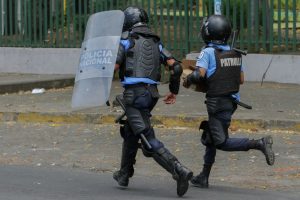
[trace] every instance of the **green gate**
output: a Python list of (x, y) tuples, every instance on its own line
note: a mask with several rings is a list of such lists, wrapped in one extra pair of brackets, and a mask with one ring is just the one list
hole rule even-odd
[[(187, 53), (195, 51), (198, 52), (203, 45), (202, 41), (199, 37), (200, 30), (203, 17), (213, 13), (213, 0), (0, 0), (0, 10), (2, 11), (0, 15), (0, 46), (5, 47), (22, 47), (79, 48), (84, 34), (85, 25), (89, 15), (93, 13), (105, 10), (118, 9), (123, 9), (130, 5), (140, 6), (148, 12), (151, 26), (156, 33), (160, 35), (165, 46), (176, 54), (180, 58), (184, 57)], [(222, 13), (231, 19), (233, 28), (241, 30), (237, 42), (237, 46), (250, 52), (262, 53), (269, 52), (273, 53), (282, 52), (297, 52), (300, 47), (300, 0), (222, 0)]]

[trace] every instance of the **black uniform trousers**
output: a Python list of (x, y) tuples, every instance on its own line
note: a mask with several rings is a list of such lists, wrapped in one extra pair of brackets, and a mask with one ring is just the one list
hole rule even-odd
[(217, 149), (225, 151), (249, 151), (250, 140), (247, 138), (229, 138), (228, 129), (230, 125), (232, 116), (237, 108), (237, 104), (232, 101), (232, 97), (228, 96), (221, 97), (206, 97), (206, 103), (205, 101), (207, 107), (208, 117), (209, 130), (207, 131), (212, 142), (211, 144), (206, 144), (204, 159), (204, 164), (211, 165), (215, 162), (216, 151)]

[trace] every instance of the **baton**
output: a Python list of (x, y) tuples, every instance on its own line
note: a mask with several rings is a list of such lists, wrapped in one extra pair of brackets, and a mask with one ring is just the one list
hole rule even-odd
[[(116, 95), (116, 99), (117, 101), (124, 111), (124, 113), (122, 113), (122, 115), (115, 119), (115, 121), (116, 123), (121, 121), (122, 118), (125, 117), (126, 113), (126, 109), (121, 99), (120, 98), (119, 94), (117, 97)], [(144, 135), (145, 134), (140, 133), (142, 134), (139, 134), (142, 140), (147, 147), (148, 149), (152, 149), (152, 147), (150, 143), (149, 143), (147, 139)]]
[(242, 54), (243, 55), (247, 55), (248, 52), (246, 50), (242, 50), (234, 48), (232, 48), (233, 50), (237, 52)]
[(242, 54), (243, 55), (247, 55), (247, 51), (238, 49), (234, 47), (235, 45), (235, 43), (239, 33), (239, 30), (237, 30), (233, 31), (233, 32), (231, 44), (231, 49), (237, 52)]
[(236, 40), (237, 36), (238, 38), (239, 30), (234, 30), (233, 32), (231, 44), (231, 49), (234, 48)]
[(233, 99), (233, 102), (247, 109), (252, 109), (252, 106), (246, 104), (235, 99)]

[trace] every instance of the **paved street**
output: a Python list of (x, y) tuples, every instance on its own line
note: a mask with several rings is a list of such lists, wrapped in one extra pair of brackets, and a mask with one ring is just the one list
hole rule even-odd
[[(112, 125), (37, 123), (21, 123), (9, 122), (0, 124), (0, 199), (140, 199), (144, 195), (143, 199), (163, 199), (176, 198), (175, 182), (171, 178), (169, 174), (162, 169), (150, 158), (145, 158), (140, 151), (137, 158), (135, 175), (128, 190), (120, 190), (112, 179), (112, 172), (119, 167), (122, 141), (118, 133), (118, 126)], [(267, 165), (262, 154), (256, 151), (242, 152), (217, 152), (217, 161), (212, 171), (210, 182), (212, 186), (209, 190), (202, 190), (198, 188), (191, 187), (187, 194), (186, 198), (197, 199), (201, 196), (205, 199), (294, 199), (300, 195), (300, 150), (299, 146), (300, 140), (299, 133), (290, 131), (273, 131), (262, 132), (242, 131), (233, 132), (232, 136), (237, 137), (247, 136), (253, 138), (259, 138), (270, 133), (274, 138), (274, 147), (277, 159), (275, 165), (271, 167)], [(203, 148), (199, 141), (199, 134), (197, 130), (182, 128), (178, 129), (156, 128), (157, 135), (178, 158), (182, 162), (197, 174), (202, 164)]]
[[(199, 188), (190, 184), (187, 192), (181, 199), (214, 200), (300, 200), (300, 70), (299, 66), (300, 60), (300, 0), (286, 1), (195, 1), (161, 1), (139, 0), (131, 1), (45, 0), (1, 1), (0, 70), (0, 200), (149, 200), (180, 199), (177, 194), (177, 184), (173, 177), (181, 181), (183, 170), (178, 169), (178, 161), (196, 176), (203, 170), (201, 176), (209, 176), (209, 188)], [(151, 125), (157, 138), (173, 156), (156, 155), (162, 151), (144, 152), (138, 149), (128, 187), (120, 187), (114, 177), (123, 185), (127, 185), (127, 180), (123, 181), (113, 173), (119, 170), (122, 159), (121, 177), (128, 166), (124, 166), (124, 160), (130, 161), (127, 151), (128, 147), (120, 135), (120, 125), (129, 124), (131, 130), (142, 128), (138, 114), (130, 111), (130, 105), (136, 108), (151, 107)], [(211, 151), (201, 143), (202, 132), (198, 130), (201, 122), (211, 121), (209, 96), (223, 97), (211, 100), (216, 106), (212, 109), (224, 123), (230, 114), (229, 138), (236, 138), (220, 146), (225, 150), (239, 149), (257, 148), (247, 151), (219, 151)], [(139, 105), (151, 103), (150, 99), (144, 98), (144, 103), (139, 97), (147, 95), (156, 100), (155, 106)], [(273, 141), (274, 160), (270, 158), (270, 141)], [(196, 92), (195, 89), (205, 85), (208, 92)], [(204, 129), (210, 131), (215, 128), (210, 122)], [(182, 86), (189, 82), (197, 83), (187, 88)], [(236, 106), (233, 113), (221, 113), (231, 110), (231, 105)], [(231, 98), (232, 89), (236, 92), (236, 98)], [(139, 88), (148, 89), (143, 95)], [(168, 168), (169, 173), (155, 161)], [(216, 126), (223, 126), (223, 123), (216, 122)], [(149, 141), (154, 150), (155, 142)], [(203, 169), (204, 153), (206, 164)], [(203, 79), (203, 69), (207, 75)], [(226, 105), (221, 98), (226, 98)]]
[[(0, 180), (0, 199), (11, 200), (52, 200), (56, 199), (73, 200), (115, 200), (119, 199), (126, 200), (146, 200), (155, 199), (159, 200), (166, 199), (177, 199), (175, 184), (172, 180), (161, 177), (135, 176), (129, 188), (125, 189), (118, 187), (112, 179), (110, 173), (94, 173), (81, 170), (69, 170), (62, 168), (55, 168), (57, 167), (47, 168), (6, 166), (0, 168), (1, 179)], [(263, 190), (255, 190), (242, 188), (238, 188), (224, 185), (217, 185), (207, 189), (203, 189), (191, 187), (183, 199), (202, 199), (225, 200), (238, 200), (242, 199), (247, 200), (296, 200), (300, 192), (286, 192)]]

